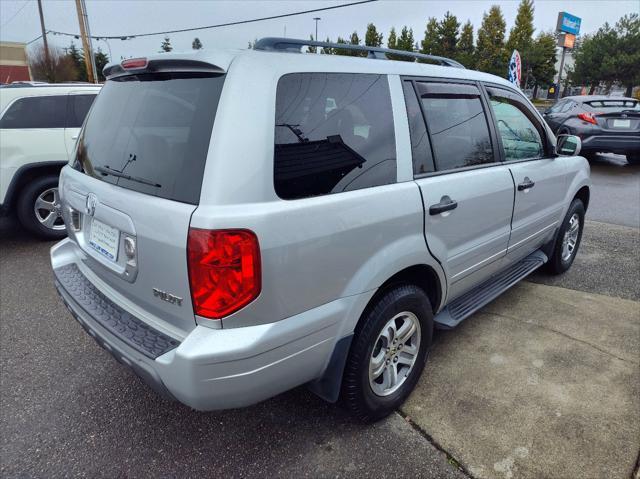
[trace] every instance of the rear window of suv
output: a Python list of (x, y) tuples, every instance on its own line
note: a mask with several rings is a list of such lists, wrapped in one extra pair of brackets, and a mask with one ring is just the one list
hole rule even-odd
[(386, 75), (367, 74), (317, 73), (297, 73), (283, 76), (277, 85), (275, 129), (274, 174), (275, 190), (279, 197), (285, 199), (296, 199), (342, 192), (394, 183), (396, 179), (396, 161), (394, 127), (388, 83)]
[(203, 174), (215, 115), (224, 80), (224, 75), (211, 76), (175, 73), (131, 75), (107, 81), (92, 108), (78, 143), (74, 167), (95, 178), (132, 190), (164, 198), (192, 204), (198, 204)]

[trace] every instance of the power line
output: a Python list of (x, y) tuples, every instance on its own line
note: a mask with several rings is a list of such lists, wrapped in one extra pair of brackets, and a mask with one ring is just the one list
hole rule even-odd
[(3, 24), (0, 27), (1, 28), (3, 28), (11, 22), (26, 6), (32, 0), (26, 0), (23, 5), (19, 8), (13, 16)]
[[(216, 28), (239, 25), (294, 16), (301, 15), (323, 11), (336, 9), (379, 1), (377, 0), (361, 0), (356, 2), (313, 9), (283, 14), (225, 23), (196, 27), (155, 32), (127, 35), (112, 35), (108, 36), (100, 35), (92, 35), (91, 38), (100, 39), (115, 39), (126, 40), (135, 38), (160, 35), (164, 35)], [(79, 37), (79, 34), (74, 34), (66, 32), (61, 32), (52, 30), (48, 30), (48, 32), (59, 35), (64, 35), (68, 36)], [(29, 42), (30, 43), (38, 39), (37, 38)]]

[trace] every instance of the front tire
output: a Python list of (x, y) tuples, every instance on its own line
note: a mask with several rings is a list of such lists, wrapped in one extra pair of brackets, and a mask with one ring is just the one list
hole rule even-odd
[(584, 206), (581, 200), (576, 198), (572, 202), (566, 214), (556, 239), (553, 252), (547, 264), (547, 270), (552, 274), (556, 275), (564, 273), (571, 267), (579, 248), (581, 241), (584, 224), (585, 211)]
[(27, 230), (45, 240), (58, 240), (66, 237), (66, 229), (60, 211), (58, 188), (58, 177), (52, 175), (35, 179), (28, 183), (21, 192), (17, 204), (17, 215), (20, 222)]
[(432, 341), (433, 329), (433, 314), (429, 300), (424, 291), (415, 285), (404, 284), (395, 286), (382, 294), (367, 311), (356, 331), (345, 367), (341, 394), (343, 403), (357, 417), (365, 422), (377, 421), (387, 416), (399, 407), (411, 393), (419, 379), (425, 364)]

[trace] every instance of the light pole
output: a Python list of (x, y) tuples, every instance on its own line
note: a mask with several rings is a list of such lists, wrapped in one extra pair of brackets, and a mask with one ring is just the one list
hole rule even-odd
[[(318, 21), (322, 19), (319, 17), (314, 17), (313, 19), (315, 22), (315, 38), (314, 36), (315, 41), (318, 41)], [(320, 53), (318, 48), (316, 48), (316, 53)]]

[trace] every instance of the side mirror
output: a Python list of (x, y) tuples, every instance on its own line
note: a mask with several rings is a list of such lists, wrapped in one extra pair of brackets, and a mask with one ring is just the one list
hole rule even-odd
[(548, 108), (543, 111), (543, 115), (547, 115), (551, 113), (551, 108)]
[(562, 134), (557, 136), (557, 141), (555, 150), (557, 155), (562, 156), (575, 156), (579, 154), (581, 150), (581, 140), (578, 136), (572, 135)]

